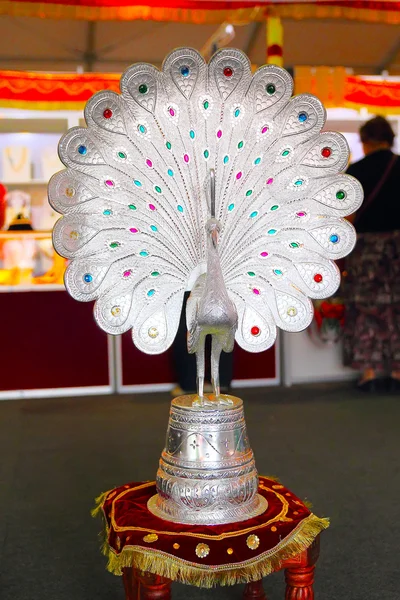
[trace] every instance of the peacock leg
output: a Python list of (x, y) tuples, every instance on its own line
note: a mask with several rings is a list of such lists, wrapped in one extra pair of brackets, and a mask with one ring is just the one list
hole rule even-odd
[(211, 363), (211, 379), (216, 401), (219, 404), (225, 405), (229, 405), (233, 403), (231, 399), (225, 397), (220, 395), (219, 370), (219, 365), (220, 357), (222, 349), (222, 345), (221, 341), (217, 336), (213, 336), (212, 340)]
[(193, 403), (193, 405), (200, 406), (204, 406), (204, 389), (205, 367), (205, 336), (200, 335), (196, 352), (197, 378), (197, 393), (198, 397)]

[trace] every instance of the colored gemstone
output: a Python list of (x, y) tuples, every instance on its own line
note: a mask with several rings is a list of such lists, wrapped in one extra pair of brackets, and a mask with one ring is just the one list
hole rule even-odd
[(233, 69), (230, 67), (228, 66), (224, 68), (223, 73), (225, 77), (232, 77), (233, 73)]
[(207, 160), (209, 157), (209, 151), (206, 149), (203, 154), (204, 154), (204, 156)]
[(289, 244), (291, 248), (298, 248), (300, 247), (299, 243), (295, 242), (292, 242)]
[(235, 203), (231, 203), (228, 207), (228, 211), (232, 211), (233, 210), (235, 205), (233, 204)]
[(251, 331), (251, 334), (256, 337), (260, 335), (261, 331), (259, 327), (257, 326), (253, 326), (250, 331)]
[(217, 137), (219, 140), (222, 136), (222, 130), (218, 130), (217, 133)]
[(174, 175), (174, 174), (173, 170), (169, 168), (167, 171), (167, 174), (171, 177), (175, 176)]
[(247, 276), (253, 277), (255, 276), (255, 272), (251, 271), (250, 271), (246, 273), (249, 275)]
[(273, 205), (270, 210), (273, 211), (277, 211), (275, 210), (279, 209), (279, 205)]
[(108, 108), (103, 111), (103, 117), (106, 119), (110, 119), (112, 117), (113, 113), (111, 109)]
[(227, 164), (229, 161), (229, 157), (230, 156), (226, 155), (223, 160), (224, 164)]
[(150, 338), (154, 339), (158, 337), (159, 333), (156, 327), (150, 327), (148, 330), (148, 334)]
[(242, 173), (240, 170), (236, 175), (236, 179), (238, 180), (242, 177)]
[(112, 210), (110, 209), (106, 209), (103, 211), (103, 215), (107, 216), (112, 215)]
[(143, 250), (139, 252), (139, 255), (143, 257), (147, 257), (148, 256), (148, 252), (145, 250)]
[(336, 194), (336, 198), (340, 200), (342, 200), (346, 197), (346, 193), (342, 190), (339, 190)]
[(261, 133), (264, 134), (269, 131), (269, 126), (265, 125), (262, 128)]
[(162, 190), (161, 189), (159, 186), (155, 186), (155, 188), (154, 188), (157, 193), (161, 193)]
[(129, 229), (130, 232), (134, 234), (137, 233), (138, 233), (138, 229), (133, 227)]
[(83, 277), (84, 281), (87, 283), (91, 283), (93, 281), (93, 277), (90, 273), (86, 273)]
[(252, 290), (255, 295), (260, 295), (260, 290), (257, 288), (253, 288), (253, 290)]
[(289, 307), (287, 310), (287, 315), (291, 317), (296, 316), (297, 313), (297, 309), (294, 307)]
[(269, 178), (266, 182), (267, 185), (271, 185), (273, 182), (274, 181), (273, 178)]
[(129, 206), (128, 204), (128, 208), (132, 210), (136, 210), (136, 206), (134, 204), (130, 204)]
[(332, 153), (332, 151), (330, 147), (324, 147), (321, 152), (322, 156), (326, 158), (330, 157)]
[(186, 154), (185, 153), (184, 158), (185, 163), (189, 163), (189, 156), (190, 155)]
[(125, 278), (129, 277), (132, 273), (132, 270), (127, 270), (123, 272), (123, 277)]
[(150, 159), (146, 159), (146, 165), (150, 168), (154, 167), (153, 166), (153, 164), (151, 160)]
[(76, 231), (71, 231), (69, 235), (70, 239), (75, 239), (75, 240), (79, 238), (79, 233)]
[(121, 308), (118, 306), (113, 306), (111, 310), (111, 314), (115, 317), (119, 316), (121, 312)]
[(301, 186), (304, 182), (304, 180), (303, 179), (299, 179), (295, 181), (294, 184), (294, 185), (298, 187), (299, 186)]
[(261, 160), (261, 158), (259, 157), (257, 157), (254, 162), (255, 166), (256, 165), (260, 164)]
[(314, 278), (313, 278), (316, 283), (321, 283), (323, 279), (323, 276), (320, 274), (318, 273), (314, 275)]
[(87, 153), (87, 147), (84, 145), (80, 145), (78, 148), (78, 150), (79, 154), (84, 155), (88, 154)]
[(283, 275), (282, 271), (279, 269), (274, 269), (273, 272), (275, 275), (279, 276)]
[(339, 236), (336, 234), (332, 234), (329, 239), (330, 239), (331, 242), (335, 244), (338, 243), (339, 239)]
[(289, 155), (290, 153), (291, 152), (287, 149), (285, 149), (282, 153), (282, 157), (285, 157)]
[(240, 113), (240, 109), (238, 108), (236, 108), (234, 112), (234, 117), (237, 117), (235, 118), (239, 117)]
[(75, 189), (72, 187), (67, 187), (65, 191), (65, 195), (70, 198), (72, 198), (75, 194)]
[(134, 180), (134, 185), (138, 187), (142, 187), (142, 183), (138, 180)]
[(302, 112), (298, 114), (298, 119), (300, 122), (304, 122), (307, 121), (308, 117), (307, 113), (303, 112)]
[(151, 274), (151, 276), (155, 277), (159, 276), (159, 272), (157, 271), (153, 271)]
[(275, 85), (271, 83), (266, 85), (266, 91), (269, 95), (273, 95), (275, 93), (276, 89)]
[(154, 296), (154, 295), (156, 291), (155, 289), (150, 289), (149, 291), (148, 289), (147, 296), (150, 297)]
[(118, 153), (118, 157), (121, 159), (126, 159), (126, 154), (124, 152), (120, 151)]
[(181, 205), (177, 205), (177, 210), (182, 213), (183, 213), (183, 209), (184, 210), (182, 206)]
[(181, 75), (184, 77), (188, 77), (190, 73), (190, 70), (188, 66), (186, 65), (185, 65), (181, 67)]
[(253, 189), (252, 191), (251, 189), (246, 192), (246, 197), (248, 197), (252, 195), (253, 191)]
[(264, 258), (268, 256), (269, 254), (268, 252), (264, 251), (260, 253), (260, 256)]
[(148, 92), (148, 86), (145, 84), (140, 84), (138, 88), (139, 93), (144, 95), (145, 94)]
[(241, 140), (238, 144), (238, 149), (242, 149), (244, 145), (244, 142), (242, 141)]
[(150, 225), (150, 229), (154, 232), (157, 232), (158, 230), (158, 228), (154, 225)]
[(296, 214), (297, 217), (302, 217), (306, 216), (306, 212), (302, 211), (298, 212)]
[(109, 187), (114, 187), (114, 182), (111, 180), (106, 180), (105, 183), (106, 186)]
[(253, 211), (250, 215), (249, 214), (250, 218), (254, 218), (258, 215), (258, 211)]
[(166, 144), (167, 149), (170, 150), (171, 150), (171, 146), (172, 147), (170, 142), (167, 141)]
[(269, 231), (268, 229), (268, 234), (271, 235), (272, 235), (276, 234), (277, 230), (275, 229), (270, 229)]
[(120, 243), (115, 241), (115, 242), (110, 243), (110, 248), (114, 249), (120, 246)]
[(145, 126), (141, 124), (138, 127), (139, 132), (143, 134), (147, 133), (145, 132), (147, 131)]
[(155, 205), (154, 205), (150, 203), (149, 206), (148, 204), (150, 210), (155, 211), (156, 209)]
[(205, 109), (207, 110), (209, 107), (209, 103), (206, 99), (203, 103), (204, 110)]
[(168, 111), (170, 115), (170, 116), (174, 117), (175, 115), (175, 111), (173, 107), (169, 107), (168, 110)]
[(194, 139), (195, 137), (195, 132), (192, 130), (190, 130), (189, 134), (191, 139)]

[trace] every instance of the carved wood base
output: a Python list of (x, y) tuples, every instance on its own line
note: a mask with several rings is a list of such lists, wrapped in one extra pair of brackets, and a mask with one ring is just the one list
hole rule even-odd
[(263, 580), (259, 580), (257, 581), (248, 583), (245, 587), (243, 597), (244, 600), (267, 600), (267, 598), (263, 586)]
[(291, 569), (286, 569), (285, 573), (286, 587), (285, 600), (314, 600), (314, 594), (313, 587), (315, 566), (310, 566), (308, 567), (302, 567)]

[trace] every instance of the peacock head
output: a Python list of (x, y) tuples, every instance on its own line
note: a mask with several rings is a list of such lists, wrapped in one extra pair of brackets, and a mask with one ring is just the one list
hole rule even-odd
[(219, 233), (221, 228), (219, 220), (213, 217), (212, 217), (206, 222), (206, 226), (205, 226), (207, 234), (211, 237), (212, 242), (215, 248), (217, 246)]

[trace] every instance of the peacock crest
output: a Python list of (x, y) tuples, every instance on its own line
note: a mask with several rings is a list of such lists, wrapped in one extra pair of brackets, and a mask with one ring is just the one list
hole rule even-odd
[[(58, 253), (71, 260), (64, 279), (69, 293), (79, 301), (96, 300), (94, 315), (100, 327), (112, 335), (131, 330), (137, 348), (149, 354), (163, 353), (172, 343), (177, 332), (185, 290), (202, 286), (204, 294), (210, 214), (210, 199), (205, 189), (213, 172), (215, 221), (218, 225), (218, 268), (236, 320), (233, 335), (240, 346), (253, 353), (265, 350), (275, 342), (277, 326), (286, 331), (300, 331), (310, 324), (313, 314), (311, 299), (330, 297), (338, 287), (341, 274), (333, 261), (349, 254), (355, 243), (355, 230), (344, 217), (356, 211), (362, 200), (362, 187), (353, 177), (341, 173), (348, 163), (349, 150), (342, 134), (321, 131), (327, 115), (319, 99), (307, 94), (292, 97), (293, 80), (285, 70), (269, 64), (252, 74), (248, 57), (236, 49), (219, 50), (207, 64), (196, 50), (182, 48), (168, 54), (161, 71), (148, 64), (134, 64), (121, 77), (121, 95), (106, 90), (94, 95), (85, 106), (87, 128), (73, 127), (60, 141), (58, 154), (67, 168), (53, 176), (49, 184), (49, 200), (54, 209), (64, 215), (54, 227), (53, 240)], [(189, 308), (188, 325), (197, 315)]]

